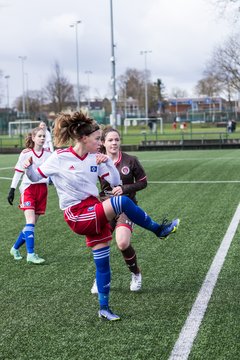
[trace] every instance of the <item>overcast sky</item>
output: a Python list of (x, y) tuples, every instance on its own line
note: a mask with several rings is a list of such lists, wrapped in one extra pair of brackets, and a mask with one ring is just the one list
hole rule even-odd
[[(0, 0), (0, 68), (3, 72), (2, 84), (4, 96), (1, 106), (7, 105), (7, 81), (3, 76), (10, 75), (9, 86), (10, 105), (22, 92), (22, 62), (18, 56), (27, 56), (24, 62), (25, 82), (29, 90), (39, 90), (44, 87), (53, 70), (54, 61), (58, 61), (64, 74), (72, 83), (76, 85), (76, 30), (69, 25), (81, 19), (78, 27), (79, 67), (80, 85), (88, 85), (88, 77), (85, 71), (92, 71), (89, 80), (91, 97), (109, 95), (109, 87), (111, 72), (110, 0)], [(231, 25), (217, 15), (213, 6), (206, 0), (112, 0), (113, 10), (116, 65), (116, 76), (123, 74), (127, 68), (135, 68), (139, 70), (144, 70), (144, 56), (140, 55), (140, 51), (152, 51), (147, 56), (147, 67), (151, 74), (151, 80), (162, 79), (169, 94), (173, 88), (178, 87), (187, 91), (189, 96), (193, 94), (193, 89), (199, 79), (201, 79), (205, 64), (215, 46), (221, 43), (231, 33)]]

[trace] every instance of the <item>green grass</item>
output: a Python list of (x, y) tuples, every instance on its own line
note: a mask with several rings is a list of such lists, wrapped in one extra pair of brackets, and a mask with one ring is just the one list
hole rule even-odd
[[(154, 134), (150, 133), (147, 125), (137, 126), (130, 126), (126, 130), (124, 126), (117, 128), (121, 134), (122, 144), (130, 144), (137, 145), (141, 143), (144, 139), (151, 140), (171, 140), (194, 139), (223, 139), (227, 138), (232, 139), (240, 139), (240, 132), (238, 128), (236, 132), (229, 134), (227, 133), (226, 128), (217, 128), (213, 123), (194, 124), (188, 123), (187, 129), (183, 131), (178, 126), (177, 130), (172, 130), (172, 124), (165, 123), (167, 124), (163, 124), (163, 133), (160, 132), (160, 127), (158, 123), (157, 132), (158, 133)], [(18, 136), (9, 137), (8, 135), (0, 135), (0, 151), (2, 147), (17, 147), (19, 148), (24, 147), (24, 136), (22, 139)]]
[[(167, 360), (227, 229), (239, 202), (239, 183), (176, 183), (182, 181), (192, 181), (239, 180), (240, 150), (148, 152), (136, 153), (148, 174), (149, 186), (138, 194), (139, 203), (153, 218), (158, 219), (167, 214), (170, 219), (178, 215), (182, 219), (178, 233), (161, 242), (152, 234), (136, 226), (132, 240), (143, 275), (143, 290), (139, 293), (131, 293), (129, 289), (130, 275), (114, 242), (112, 242), (111, 253), (112, 280), (111, 307), (122, 316), (122, 321), (114, 324), (100, 321), (97, 317), (98, 299), (89, 292), (94, 278), (94, 268), (91, 253), (85, 246), (84, 238), (72, 233), (63, 220), (63, 215), (59, 208), (54, 186), (49, 187), (49, 196), (47, 214), (39, 219), (36, 229), (36, 252), (47, 260), (44, 266), (28, 265), (25, 259), (16, 263), (8, 253), (24, 223), (24, 215), (17, 207), (18, 195), (13, 206), (8, 205), (6, 198), (11, 181), (3, 178), (12, 176), (12, 170), (2, 168), (15, 166), (17, 155), (0, 155), (0, 207), (1, 215), (0, 262), (1, 266), (0, 277), (0, 359), (36, 360), (49, 359), (57, 360), (86, 359), (132, 359), (136, 360), (155, 359)], [(240, 359), (240, 324), (239, 299), (240, 255), (238, 230), (234, 238), (189, 358), (203, 360)], [(151, 181), (172, 181), (172, 183), (151, 183)], [(24, 248), (21, 253), (26, 256)]]
[(188, 124), (187, 128), (183, 132), (178, 126), (177, 130), (172, 130), (172, 124), (163, 124), (163, 132), (161, 133), (159, 124), (158, 126), (156, 134), (152, 134), (147, 126), (131, 126), (126, 129), (123, 127), (119, 127), (118, 130), (120, 131), (123, 144), (132, 144), (136, 145), (141, 143), (141, 141), (146, 140), (178, 140), (180, 141), (184, 139), (223, 139), (229, 138), (230, 139), (238, 139), (240, 136), (240, 131), (235, 131), (234, 133), (228, 134), (225, 128), (218, 128), (213, 124), (209, 123), (197, 124)]

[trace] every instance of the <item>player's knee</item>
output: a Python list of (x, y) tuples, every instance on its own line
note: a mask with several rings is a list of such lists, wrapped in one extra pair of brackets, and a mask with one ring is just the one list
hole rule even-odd
[(128, 243), (127, 239), (121, 238), (120, 237), (117, 241), (117, 245), (119, 250), (122, 251), (123, 251), (128, 247)]

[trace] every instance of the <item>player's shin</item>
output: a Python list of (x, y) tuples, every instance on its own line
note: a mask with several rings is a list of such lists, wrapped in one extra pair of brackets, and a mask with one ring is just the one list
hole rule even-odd
[(111, 203), (114, 210), (117, 215), (118, 215), (123, 212), (128, 216), (131, 221), (140, 226), (155, 233), (155, 235), (158, 231), (160, 227), (160, 225), (151, 219), (151, 217), (138, 206), (129, 198), (126, 196), (117, 196), (111, 198)]
[(108, 308), (109, 299), (110, 285), (111, 276), (110, 265), (110, 250), (109, 246), (96, 250), (92, 250), (93, 254), (94, 260), (96, 267), (96, 278), (98, 290), (98, 297), (99, 301), (100, 309)]
[(22, 230), (19, 234), (19, 235), (14, 245), (15, 250), (16, 249), (19, 249), (25, 242), (25, 236)]
[(26, 225), (23, 230), (24, 236), (25, 234), (26, 243), (27, 253), (30, 254), (34, 253), (34, 229), (35, 225), (33, 224), (26, 224)]

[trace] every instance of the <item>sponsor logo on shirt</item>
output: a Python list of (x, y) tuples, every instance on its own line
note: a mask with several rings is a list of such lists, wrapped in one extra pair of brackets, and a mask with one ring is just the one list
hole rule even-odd
[(31, 206), (31, 202), (29, 201), (25, 202), (24, 201), (24, 206), (27, 206), (25, 207)]
[(97, 172), (97, 166), (91, 166), (90, 169), (91, 172)]
[(94, 206), (90, 206), (92, 207), (88, 207), (88, 209), (86, 210), (91, 211), (94, 209)]
[(125, 166), (123, 167), (122, 167), (121, 172), (123, 175), (127, 175), (131, 172), (130, 171), (129, 167)]
[(75, 170), (75, 168), (72, 164), (69, 168), (69, 170)]

